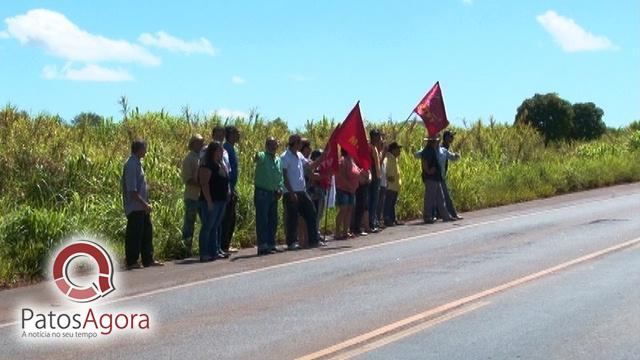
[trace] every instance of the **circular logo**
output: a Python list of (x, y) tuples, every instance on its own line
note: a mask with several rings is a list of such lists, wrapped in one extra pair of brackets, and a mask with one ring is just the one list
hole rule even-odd
[[(90, 241), (82, 240), (73, 242), (62, 249), (56, 256), (53, 265), (53, 279), (59, 290), (69, 299), (76, 302), (89, 302), (106, 295), (114, 290), (113, 281), (113, 266), (111, 258), (105, 249), (100, 245)], [(71, 280), (68, 270), (70, 263), (75, 259), (80, 257), (87, 257), (92, 259), (98, 264), (98, 278), (87, 286), (81, 286), (76, 284)]]

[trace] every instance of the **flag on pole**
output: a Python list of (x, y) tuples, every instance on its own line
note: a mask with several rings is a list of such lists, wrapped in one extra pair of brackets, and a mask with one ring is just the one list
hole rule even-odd
[(336, 136), (340, 131), (340, 123), (334, 130), (331, 135), (327, 143), (323, 152), (323, 157), (321, 162), (318, 168), (319, 174), (329, 176), (335, 174), (338, 170), (338, 159), (339, 161), (338, 146)]
[(442, 94), (439, 82), (435, 84), (418, 104), (413, 111), (421, 117), (430, 136), (435, 136), (440, 131), (449, 125), (447, 118)]
[(364, 124), (362, 119), (358, 100), (358, 102), (341, 125), (339, 131), (336, 136), (337, 143), (351, 156), (359, 167), (365, 170), (370, 170), (371, 158), (370, 148), (367, 139)]

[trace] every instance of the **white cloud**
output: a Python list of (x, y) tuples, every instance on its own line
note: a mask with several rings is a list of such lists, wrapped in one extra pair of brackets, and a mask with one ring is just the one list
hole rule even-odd
[(29, 10), (26, 14), (5, 19), (8, 35), (18, 40), (23, 44), (41, 47), (51, 54), (69, 61), (78, 61), (88, 63), (93, 63), (109, 61), (125, 63), (133, 62), (148, 65), (159, 65), (161, 60), (142, 47), (123, 40), (116, 40), (93, 34), (81, 29), (60, 13), (44, 9)]
[(85, 65), (84, 67), (77, 69), (72, 68), (70, 64), (66, 64), (60, 71), (56, 66), (48, 65), (43, 68), (42, 74), (45, 79), (64, 79), (78, 81), (109, 82), (115, 82), (130, 81), (134, 79), (126, 70), (118, 68), (119, 69), (111, 69), (92, 64)]
[(573, 19), (561, 16), (552, 10), (548, 10), (547, 12), (536, 17), (537, 21), (549, 32), (557, 43), (567, 52), (591, 51), (606, 50), (614, 50), (619, 49), (609, 39), (604, 36), (599, 36), (591, 34), (576, 23)]
[(143, 45), (165, 49), (174, 52), (179, 52), (187, 54), (194, 54), (199, 53), (213, 56), (217, 53), (207, 38), (201, 37), (197, 40), (187, 41), (173, 36), (163, 31), (158, 31), (155, 35), (147, 33), (141, 34), (138, 39)]
[(232, 76), (231, 80), (233, 84), (240, 85), (244, 84), (246, 81), (245, 79), (239, 76), (235, 75), (236, 76)]
[(239, 110), (234, 110), (225, 108), (221, 108), (216, 110), (212, 113), (219, 115), (218, 116), (223, 119), (232, 118), (248, 118), (248, 114), (244, 112)]

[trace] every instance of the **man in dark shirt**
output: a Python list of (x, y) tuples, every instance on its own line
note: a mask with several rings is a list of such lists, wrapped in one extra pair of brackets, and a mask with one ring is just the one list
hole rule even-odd
[(427, 145), (421, 154), (422, 174), (422, 178), (425, 185), (425, 189), (423, 215), (423, 219), (425, 223), (433, 223), (434, 221), (432, 210), (435, 207), (442, 216), (443, 221), (453, 221), (454, 219), (450, 215), (445, 206), (445, 200), (442, 187), (442, 175), (441, 168), (438, 161), (439, 139), (436, 137), (431, 137), (427, 139)]
[(236, 186), (238, 179), (238, 172), (239, 168), (238, 163), (238, 158), (236, 153), (235, 144), (240, 140), (240, 131), (234, 126), (227, 126), (225, 129), (225, 138), (226, 140), (223, 145), (224, 150), (227, 151), (230, 169), (229, 173), (230, 189), (231, 189), (230, 193), (229, 200), (226, 204), (225, 214), (222, 221), (221, 248), (223, 254), (227, 254), (231, 251), (237, 251), (237, 249), (229, 247), (235, 230), (236, 220), (236, 213), (237, 197)]

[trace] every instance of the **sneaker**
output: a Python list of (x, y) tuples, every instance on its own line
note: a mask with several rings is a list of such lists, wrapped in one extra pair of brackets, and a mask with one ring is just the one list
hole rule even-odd
[(217, 256), (218, 258), (222, 258), (225, 259), (230, 257), (229, 253), (225, 252), (221, 250), (221, 251), (218, 252)]
[(288, 245), (287, 247), (287, 251), (293, 251), (300, 250), (300, 246), (297, 244), (291, 244), (293, 245)]
[(154, 260), (154, 261), (147, 265), (144, 265), (144, 267), (157, 267), (164, 266), (164, 263), (157, 261)]
[(229, 253), (236, 253), (240, 250), (238, 248), (234, 247), (229, 247), (228, 252)]
[(139, 269), (143, 267), (138, 263), (135, 263), (135, 264), (128, 265), (124, 268), (127, 270), (130, 270)]

